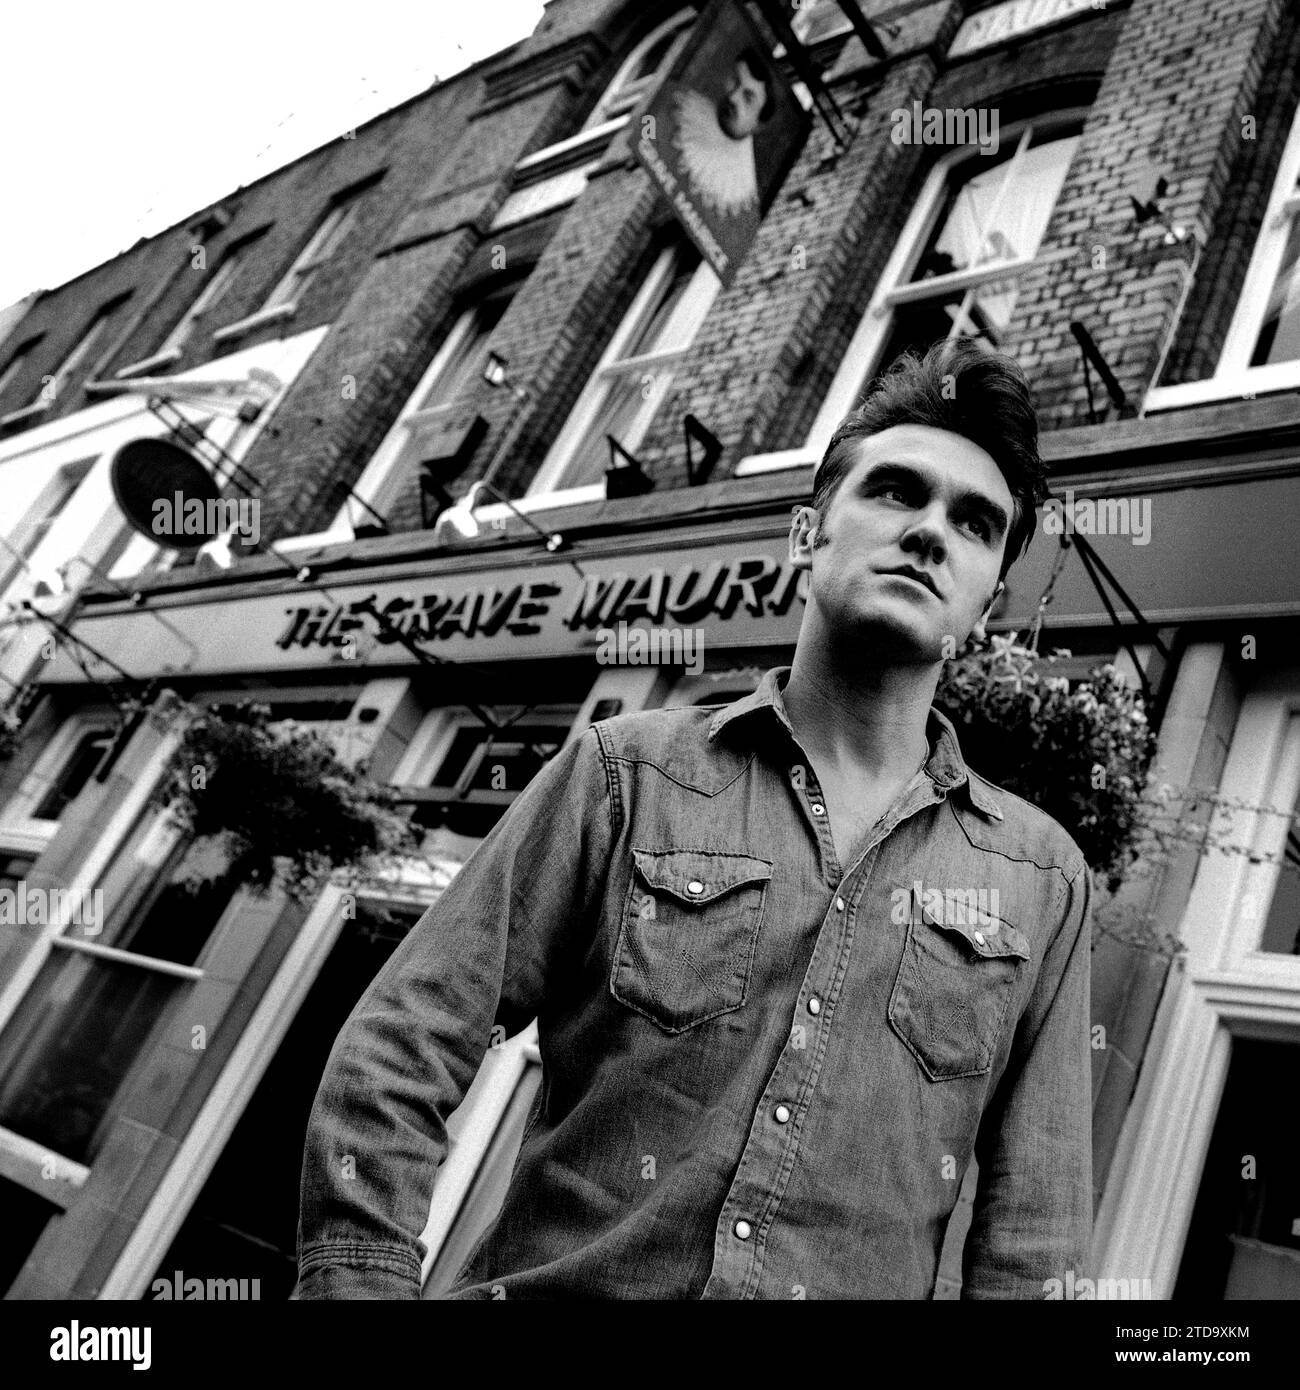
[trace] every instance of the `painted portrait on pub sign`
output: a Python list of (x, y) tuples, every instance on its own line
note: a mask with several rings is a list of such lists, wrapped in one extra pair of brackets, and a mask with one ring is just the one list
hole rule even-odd
[(637, 119), (636, 153), (700, 250), (726, 285), (753, 242), (763, 215), (807, 136), (810, 121), (771, 54), (769, 45), (746, 14), (731, 0), (716, 0), (700, 17), (691, 40)]

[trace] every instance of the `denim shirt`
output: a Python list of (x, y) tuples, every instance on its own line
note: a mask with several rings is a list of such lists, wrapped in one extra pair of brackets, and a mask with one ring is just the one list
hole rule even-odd
[(930, 757), (845, 869), (838, 861), (817, 777), (794, 735), (780, 695), (791, 668), (776, 667), (752, 694), (729, 705), (640, 712), (597, 722), (565, 746), (532, 781), (376, 976), (336, 1041), (311, 1114), (302, 1175), (298, 1293), (301, 1298), (416, 1297), (434, 1173), (448, 1150), (445, 1122), (470, 1086), (499, 1023), (509, 1036), (537, 1017), (543, 1078), (501, 1212), (474, 1249), (447, 1297), (800, 1298), (931, 1298), (944, 1234), (972, 1153), (980, 1175), (962, 1264), (965, 1298), (1043, 1298), (1045, 1281), (1083, 1275), (1092, 1222), (1089, 1009), (1091, 875), (1077, 846), (1052, 818), (966, 769), (951, 722), (929, 711)]

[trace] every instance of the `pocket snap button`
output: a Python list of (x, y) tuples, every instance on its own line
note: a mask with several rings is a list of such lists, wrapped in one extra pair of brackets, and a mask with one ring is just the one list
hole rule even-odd
[(986, 939), (982, 932), (976, 931), (974, 934), (974, 939), (978, 944), (982, 946), (986, 944)]
[(811, 809), (814, 815), (819, 816), (823, 815), (825, 810), (823, 803), (813, 803)]
[(820, 999), (814, 996), (807, 1001), (807, 1008), (809, 1013), (815, 1015), (819, 1014), (821, 1010), (821, 1003)]
[(749, 1222), (742, 1219), (737, 1221), (734, 1226), (734, 1232), (737, 1238), (743, 1241), (748, 1240), (752, 1233), (752, 1228)]
[(698, 880), (690, 880), (687, 885), (688, 892), (692, 894), (698, 894), (704, 891), (704, 886), (702, 882)]

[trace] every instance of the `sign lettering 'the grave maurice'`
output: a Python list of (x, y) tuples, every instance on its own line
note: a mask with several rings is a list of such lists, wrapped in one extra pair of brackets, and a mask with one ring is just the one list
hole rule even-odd
[[(400, 593), (385, 598), (372, 591), (346, 603), (297, 606), (286, 611), (287, 622), (275, 642), (280, 649), (343, 647), (353, 635), (372, 630), (378, 642), (442, 643), (452, 639), (538, 636), (556, 629), (578, 634), (643, 619), (654, 625), (694, 625), (710, 619), (725, 621), (742, 611), (755, 618), (784, 616), (800, 591), (800, 571), (770, 555), (755, 554), (711, 561), (708, 565), (684, 564), (674, 571), (655, 566), (639, 574), (589, 574), (569, 587), (551, 579), (466, 587), (463, 582), (414, 594)], [(387, 620), (375, 632), (374, 612)]]

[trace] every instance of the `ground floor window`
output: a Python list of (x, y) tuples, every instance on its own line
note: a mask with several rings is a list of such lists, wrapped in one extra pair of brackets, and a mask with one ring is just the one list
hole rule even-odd
[(1300, 1044), (1235, 1038), (1231, 1060), (1173, 1296), (1175, 1300), (1218, 1300), (1300, 1299), (1300, 1168), (1295, 1159), (1300, 1140), (1300, 1113), (1292, 1102), (1300, 1069)]

